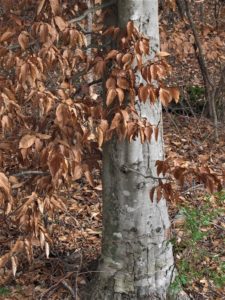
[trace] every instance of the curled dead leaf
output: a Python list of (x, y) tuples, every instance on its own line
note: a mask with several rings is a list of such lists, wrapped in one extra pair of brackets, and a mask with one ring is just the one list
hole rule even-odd
[(19, 144), (19, 149), (26, 149), (32, 146), (34, 143), (36, 139), (36, 136), (27, 134), (28, 135), (23, 136), (20, 141)]
[(106, 105), (109, 106), (113, 102), (117, 95), (117, 93), (116, 89), (112, 88), (110, 89), (109, 89), (107, 94)]

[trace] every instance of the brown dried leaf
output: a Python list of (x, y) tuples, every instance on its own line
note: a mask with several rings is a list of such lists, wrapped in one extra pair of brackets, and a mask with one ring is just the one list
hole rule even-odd
[(123, 69), (124, 69), (128, 68), (131, 64), (133, 60), (133, 58), (132, 54), (128, 53), (124, 54), (126, 55), (123, 55), (122, 59), (122, 63), (124, 63)]
[(5, 265), (8, 261), (10, 257), (10, 255), (11, 254), (7, 253), (6, 254), (0, 257), (0, 268), (4, 267)]
[(50, 170), (50, 172), (53, 178), (55, 178), (58, 172), (61, 170), (63, 161), (64, 160), (61, 154), (56, 152), (57, 153), (52, 154), (49, 159), (48, 161), (48, 165)]
[(45, 236), (43, 232), (41, 230), (40, 232), (40, 243), (41, 249), (43, 249), (45, 244)]
[(157, 160), (155, 164), (157, 170), (157, 174), (158, 176), (163, 172), (164, 166), (164, 161)]
[(104, 134), (105, 134), (105, 133), (107, 130), (109, 126), (108, 123), (108, 121), (104, 119), (102, 119), (100, 123), (99, 128), (101, 129)]
[(83, 169), (81, 164), (79, 163), (75, 163), (75, 165), (73, 171), (73, 180), (77, 180), (81, 178), (83, 174)]
[(134, 30), (134, 26), (133, 21), (128, 21), (127, 26), (127, 33), (129, 38), (130, 38)]
[(22, 31), (18, 37), (18, 41), (20, 46), (21, 46), (22, 50), (24, 50), (28, 47), (29, 41), (29, 35), (27, 31)]
[(100, 124), (98, 128), (98, 144), (100, 149), (104, 141), (104, 138), (108, 129), (109, 125), (108, 126), (108, 121), (103, 119), (102, 119)]
[(138, 93), (140, 101), (144, 102), (145, 103), (149, 95), (148, 86), (145, 86), (141, 85), (138, 90)]
[(51, 135), (39, 133), (35, 133), (37, 134), (35, 135), (41, 139), (47, 140), (51, 138)]
[(93, 187), (94, 186), (94, 182), (90, 171), (87, 167), (86, 170), (85, 169), (84, 174), (87, 180), (91, 187), (92, 186)]
[(123, 102), (125, 97), (124, 92), (121, 88), (116, 88), (116, 90), (120, 104), (121, 106)]
[(105, 58), (105, 60), (107, 60), (115, 58), (119, 51), (114, 49), (110, 51)]
[(150, 87), (148, 88), (149, 94), (150, 102), (154, 104), (155, 103), (157, 99), (156, 90), (154, 88)]
[(150, 197), (151, 202), (153, 202), (154, 198), (154, 194), (156, 187), (153, 187), (150, 191), (149, 195)]
[(11, 259), (12, 268), (13, 276), (15, 277), (17, 269), (17, 260), (15, 256), (12, 256)]
[(172, 99), (170, 92), (168, 90), (161, 88), (160, 87), (159, 94), (159, 98), (160, 100), (163, 105), (163, 106), (167, 107), (171, 101)]
[(48, 259), (49, 258), (50, 250), (49, 243), (45, 241), (45, 250), (46, 258)]
[(171, 55), (169, 53), (164, 51), (161, 51), (156, 54), (156, 55), (160, 57), (166, 57)]
[(60, 8), (59, 1), (57, 0), (49, 0), (51, 6), (52, 12), (54, 15), (57, 15), (60, 10)]
[(162, 188), (163, 187), (159, 186), (157, 188), (157, 201), (158, 203), (161, 199), (162, 197)]
[(103, 132), (101, 128), (98, 128), (98, 145), (100, 149), (102, 145), (104, 140), (104, 136)]
[(150, 143), (151, 139), (151, 138), (153, 131), (151, 126), (147, 126), (146, 128), (145, 126), (144, 133), (148, 142)]
[(63, 17), (57, 16), (53, 19), (55, 19), (55, 22), (58, 27), (60, 31), (64, 31), (67, 27), (67, 23), (61, 18)]
[(126, 78), (120, 77), (117, 79), (117, 86), (122, 89), (128, 90), (130, 86), (128, 80)]
[(40, 0), (38, 6), (37, 11), (37, 15), (40, 14), (40, 13), (42, 10), (46, 0)]
[(112, 89), (109, 89), (107, 94), (106, 105), (108, 106), (113, 102), (117, 95), (116, 89), (110, 88)]
[(158, 141), (159, 129), (160, 128), (156, 127), (154, 129), (155, 136), (155, 140)]
[(110, 129), (111, 130), (112, 130), (118, 127), (120, 123), (122, 117), (120, 113), (117, 112), (114, 117), (111, 124)]
[(6, 41), (12, 37), (15, 33), (15, 32), (11, 30), (8, 30), (6, 31), (2, 34), (0, 38), (0, 42), (2, 42)]
[(3, 190), (8, 197), (10, 197), (10, 184), (8, 179), (4, 173), (0, 172), (0, 189), (4, 189)]
[(36, 136), (27, 134), (28, 135), (23, 136), (20, 141), (19, 144), (19, 149), (26, 149), (32, 146), (34, 143), (36, 139)]
[(101, 76), (102, 76), (105, 68), (105, 63), (103, 59), (101, 58), (97, 58), (94, 68), (94, 71), (96, 75)]
[(64, 203), (61, 199), (57, 197), (57, 198), (54, 196), (52, 196), (50, 200), (50, 201), (53, 205), (54, 206), (60, 210), (65, 211), (67, 210), (65, 209), (67, 209), (65, 204)]
[(115, 90), (116, 86), (116, 81), (113, 77), (109, 77), (106, 82), (106, 88), (109, 89), (114, 88)]
[(179, 101), (180, 95), (180, 91), (176, 88), (169, 88), (169, 89), (171, 96), (175, 101), (177, 104)]

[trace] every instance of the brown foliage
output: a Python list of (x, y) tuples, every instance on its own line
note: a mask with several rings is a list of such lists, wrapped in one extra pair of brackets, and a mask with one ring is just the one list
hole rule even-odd
[[(0, 63), (1, 67), (0, 82), (0, 103), (1, 139), (0, 148), (2, 172), (0, 174), (0, 204), (4, 211), (3, 222), (18, 227), (20, 236), (8, 254), (0, 258), (0, 268), (11, 258), (14, 275), (16, 273), (17, 263), (16, 255), (25, 249), (29, 262), (33, 260), (33, 245), (38, 245), (45, 250), (46, 256), (49, 257), (49, 248), (52, 242), (45, 225), (43, 216), (47, 214), (53, 217), (57, 210), (66, 211), (66, 203), (59, 197), (59, 191), (84, 176), (91, 187), (95, 185), (92, 173), (93, 169), (99, 166), (102, 145), (115, 135), (121, 140), (127, 139), (131, 141), (140, 136), (142, 143), (151, 141), (152, 132), (158, 140), (158, 124), (151, 124), (145, 119), (140, 118), (135, 108), (136, 98), (150, 105), (159, 100), (166, 107), (173, 99), (178, 102), (179, 92), (174, 88), (166, 87), (163, 81), (171, 70), (165, 59), (167, 52), (159, 52), (153, 60), (143, 60), (144, 56), (149, 54), (149, 40), (140, 34), (132, 22), (127, 23), (127, 32), (123, 33), (117, 28), (112, 27), (102, 33), (97, 30), (93, 32), (96, 45), (90, 45), (94, 57), (90, 58), (86, 54), (87, 46), (86, 32), (78, 22), (71, 22), (72, 17), (82, 12), (82, 7), (75, 8), (69, 1), (65, 1), (64, 5), (60, 5), (58, 0), (29, 1), (14, 1), (14, 10), (16, 14), (4, 12), (1, 18), (0, 41)], [(91, 71), (96, 80), (103, 77), (105, 81), (106, 96), (102, 97), (101, 93), (91, 93), (89, 86), (95, 83), (87, 82), (87, 74)], [(157, 200), (163, 196), (171, 201), (171, 185), (160, 182), (157, 192)], [(203, 182), (212, 190), (216, 179), (207, 169), (201, 172)], [(120, 45), (119, 49), (112, 49), (104, 42), (110, 34)], [(137, 73), (142, 74), (144, 83), (136, 87), (135, 77)], [(167, 171), (163, 164), (158, 166), (158, 175)], [(181, 182), (180, 173), (176, 170), (177, 177)], [(5, 159), (10, 152), (10, 160)]]

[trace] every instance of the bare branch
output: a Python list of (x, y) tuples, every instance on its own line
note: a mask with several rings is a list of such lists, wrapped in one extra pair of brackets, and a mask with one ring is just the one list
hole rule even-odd
[(67, 280), (63, 280), (61, 283), (70, 293), (73, 300), (76, 300), (77, 299), (76, 294), (72, 287), (65, 281)]
[(209, 77), (208, 69), (207, 68), (206, 63), (203, 52), (202, 48), (198, 35), (195, 24), (191, 15), (189, 4), (190, 3), (186, 0), (184, 0), (184, 4), (185, 3), (187, 17), (191, 27), (191, 29), (193, 33), (195, 41), (195, 46), (196, 46), (195, 50), (197, 58), (199, 62), (199, 63), (205, 83), (206, 85), (207, 83), (211, 86), (213, 86), (213, 85), (210, 78)]
[(147, 179), (148, 178), (150, 178), (156, 180), (165, 180), (163, 179), (169, 180), (169, 178), (165, 177), (156, 177), (152, 175), (148, 175), (144, 174), (139, 171), (132, 168), (128, 167), (125, 165), (124, 164), (121, 168), (121, 171), (127, 173), (125, 172), (129, 172), (127, 171), (133, 172)]
[[(15, 44), (11, 45), (5, 48), (8, 50), (15, 50), (20, 48), (22, 47), (18, 44)], [(36, 44), (37, 42), (38, 41), (33, 41), (29, 43), (28, 48)]]
[(117, 1), (115, 0), (113, 0), (107, 3), (103, 3), (99, 5), (97, 5), (93, 7), (86, 10), (83, 14), (78, 17), (72, 19), (67, 22), (70, 23), (70, 24), (76, 22), (78, 22), (82, 20), (89, 14), (97, 11), (98, 10), (114, 5)]
[(45, 176), (43, 175), (48, 175), (51, 173), (42, 171), (34, 170), (28, 170), (26, 171), (22, 171), (17, 173), (11, 174), (9, 175), (11, 176), (18, 177), (29, 176), (36, 175), (40, 175)]

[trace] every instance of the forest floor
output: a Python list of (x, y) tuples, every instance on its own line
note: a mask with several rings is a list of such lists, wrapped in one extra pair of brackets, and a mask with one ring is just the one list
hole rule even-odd
[[(90, 187), (86, 182), (82, 181), (73, 184), (69, 191), (62, 191), (62, 198), (67, 202), (67, 213), (58, 213), (53, 220), (49, 219), (49, 229), (53, 237), (54, 242), (51, 246), (50, 258), (46, 259), (45, 254), (37, 247), (34, 252), (35, 256), (33, 263), (29, 265), (25, 256), (20, 256), (20, 261), (16, 277), (12, 276), (11, 266), (1, 269), (0, 286), (0, 299), (73, 299), (75, 290), (79, 297), (79, 290), (86, 285), (96, 267), (96, 261), (100, 255), (101, 232), (101, 189), (100, 174), (96, 174), (95, 188)], [(182, 189), (179, 203), (169, 203), (169, 210), (172, 223), (172, 241), (174, 245), (176, 262), (179, 274), (173, 285), (173, 289), (179, 289), (182, 285), (192, 299), (204, 299), (215, 300), (224, 299), (225, 287), (225, 192), (208, 195), (200, 183), (193, 182), (191, 186), (186, 186)], [(174, 163), (198, 165), (207, 163), (214, 172), (220, 175), (225, 166), (225, 130), (221, 127), (219, 140), (215, 142), (214, 128), (209, 119), (175, 115), (164, 113), (164, 133), (166, 154)], [(13, 237), (13, 231), (6, 236), (2, 230), (0, 241), (2, 245), (10, 244), (10, 241)]]

